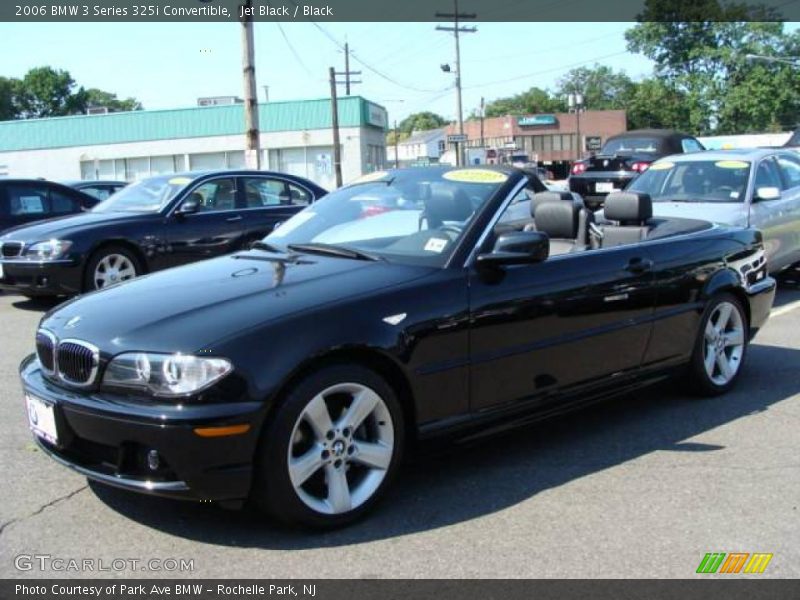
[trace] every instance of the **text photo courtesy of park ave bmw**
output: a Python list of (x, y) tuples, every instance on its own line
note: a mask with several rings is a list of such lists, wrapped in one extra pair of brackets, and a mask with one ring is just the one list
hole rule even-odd
[(792, 598), (800, 589), (800, 1), (774, 0), (493, 0), (166, 0), (153, 3), (122, 0), (14, 2), (0, 5), (0, 397), (4, 493), (0, 508), (0, 598), (387, 598), (495, 597)]

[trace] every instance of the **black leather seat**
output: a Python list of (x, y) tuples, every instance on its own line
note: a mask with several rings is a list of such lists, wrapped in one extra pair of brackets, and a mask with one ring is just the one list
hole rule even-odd
[(547, 234), (550, 239), (550, 255), (564, 254), (586, 249), (585, 239), (581, 239), (580, 222), (580, 215), (582, 208), (578, 203), (571, 202), (546, 202), (539, 205), (535, 211), (536, 230)]
[(578, 244), (585, 247), (590, 245), (590, 226), (595, 222), (594, 213), (586, 208), (581, 202), (576, 201), (572, 193), (568, 191), (548, 191), (535, 194), (531, 201), (531, 213), (535, 220), (524, 228), (527, 231), (534, 231), (538, 230), (535, 216), (537, 208), (544, 204), (554, 202), (562, 202), (575, 204), (579, 207), (578, 218), (578, 232), (575, 237)]
[(634, 192), (616, 192), (608, 195), (605, 200), (604, 215), (606, 219), (618, 222), (614, 224), (605, 224), (598, 227), (600, 233), (599, 246), (604, 248), (627, 244), (636, 243), (646, 239), (652, 228), (652, 201), (649, 194)]

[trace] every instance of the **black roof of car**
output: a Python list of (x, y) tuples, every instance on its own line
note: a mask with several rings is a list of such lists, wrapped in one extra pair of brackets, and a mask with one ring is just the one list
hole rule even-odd
[(119, 185), (126, 186), (130, 182), (117, 180), (64, 180), (57, 182), (70, 187), (74, 187), (78, 186), (83, 187), (89, 187), (95, 185)]
[(653, 137), (657, 138), (670, 139), (674, 138), (681, 139), (694, 136), (674, 130), (664, 129), (641, 129), (637, 130), (632, 130), (609, 137), (608, 139), (633, 138), (636, 137)]

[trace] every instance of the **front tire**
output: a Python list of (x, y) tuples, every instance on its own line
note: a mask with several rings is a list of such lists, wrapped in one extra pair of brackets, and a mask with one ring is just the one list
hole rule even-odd
[(749, 336), (749, 328), (746, 315), (740, 300), (731, 294), (725, 293), (712, 298), (706, 308), (701, 319), (697, 339), (690, 364), (689, 375), (689, 390), (701, 396), (715, 396), (726, 392), (732, 388), (740, 375), (747, 351)]
[(99, 290), (117, 283), (135, 278), (143, 272), (143, 268), (137, 257), (128, 249), (118, 246), (106, 246), (96, 251), (91, 257), (87, 266), (84, 282), (84, 292)]
[(369, 511), (380, 498), (395, 475), (402, 456), (404, 435), (403, 414), (396, 394), (384, 379), (369, 369), (355, 365), (334, 365), (322, 369), (305, 378), (289, 392), (265, 427), (256, 458), (256, 472), (251, 499), (259, 508), (283, 521), (319, 528), (334, 528), (353, 522)]

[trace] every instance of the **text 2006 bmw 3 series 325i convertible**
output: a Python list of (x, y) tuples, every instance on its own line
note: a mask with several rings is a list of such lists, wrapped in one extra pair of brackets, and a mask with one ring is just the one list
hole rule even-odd
[(36, 351), (20, 367), (31, 430), (47, 455), (91, 479), (130, 490), (173, 497), (236, 504), (245, 500), (289, 522), (322, 527), (342, 525), (368, 512), (387, 488), (410, 442), (441, 435), (473, 434), (509, 422), (524, 422), (681, 372), (698, 394), (722, 394), (734, 385), (744, 366), (749, 342), (766, 320), (774, 298), (775, 282), (768, 274), (760, 232), (677, 218), (652, 219), (649, 196), (629, 193), (610, 194), (602, 225), (569, 193), (548, 192), (533, 173), (512, 169), (421, 168), (373, 173), (302, 210), (249, 250), (146, 276), (74, 299), (43, 316), (36, 338)]

